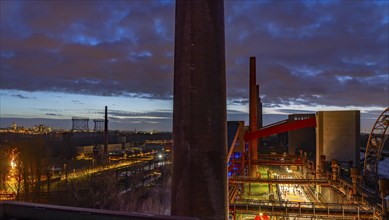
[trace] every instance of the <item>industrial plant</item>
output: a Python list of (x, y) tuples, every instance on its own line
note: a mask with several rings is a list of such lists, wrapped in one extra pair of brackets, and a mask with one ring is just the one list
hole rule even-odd
[[(371, 132), (365, 149), (365, 153), (361, 153), (360, 140), (360, 112), (355, 110), (341, 111), (320, 111), (315, 114), (300, 114), (290, 115), (288, 119), (262, 127), (258, 126), (257, 122), (262, 120), (262, 110), (257, 108), (258, 94), (254, 94), (250, 99), (250, 118), (249, 125), (245, 126), (244, 121), (228, 121), (228, 161), (229, 189), (228, 198), (230, 215), (234, 219), (244, 219), (248, 216), (259, 219), (386, 219), (388, 208), (389, 180), (386, 171), (377, 169), (382, 157), (383, 146), (388, 135), (387, 131), (389, 124), (389, 108), (385, 109), (378, 117)], [(288, 151), (282, 153), (275, 148), (271, 148), (258, 144), (257, 140), (287, 132), (288, 140)], [(250, 91), (256, 91), (255, 72), (254, 66), (255, 59), (253, 56), (250, 60)], [(262, 148), (260, 152), (257, 148)]]
[[(382, 109), (382, 113), (377, 116), (368, 138), (366, 146), (361, 146), (361, 112), (355, 109), (336, 111), (319, 111), (309, 114), (290, 114), (288, 119), (265, 125), (263, 119), (262, 100), (260, 94), (260, 85), (267, 82), (257, 82), (256, 57), (247, 57), (249, 81), (248, 85), (249, 121), (227, 121), (226, 104), (226, 79), (224, 17), (224, 0), (202, 1), (194, 0), (182, 1), (176, 1), (173, 116), (173, 132), (171, 140), (165, 141), (156, 140), (158, 147), (145, 151), (140, 147), (129, 146), (124, 137), (120, 144), (109, 144), (108, 110), (105, 106), (105, 118), (94, 120), (94, 132), (104, 132), (104, 137), (97, 147), (92, 145), (78, 146), (77, 152), (82, 159), (88, 158), (89, 167), (78, 173), (63, 166), (56, 170), (66, 172), (57, 174), (57, 193), (50, 191), (50, 174), (46, 180), (48, 194), (61, 195), (75, 185), (73, 181), (81, 176), (90, 178), (87, 187), (75, 192), (81, 202), (82, 195), (90, 193), (101, 194), (107, 189), (118, 187), (121, 191), (104, 204), (90, 195), (102, 209), (22, 202), (15, 199), (0, 202), (0, 219), (7, 219), (107, 219), (151, 219), (258, 220), (271, 219), (275, 220), (298, 219), (389, 219), (389, 174), (382, 167), (386, 153), (384, 148), (389, 132), (389, 107)], [(169, 207), (165, 203), (158, 203), (158, 213), (141, 213), (109, 210), (103, 209), (123, 195), (134, 194), (142, 188), (152, 189), (153, 194), (160, 195), (158, 201), (168, 201)], [(88, 119), (73, 117), (72, 132), (89, 130)], [(107, 172), (110, 182), (105, 188), (94, 188)], [(283, 144), (269, 144), (271, 137)], [(165, 173), (173, 173), (161, 181), (159, 177)], [(62, 191), (61, 184), (65, 185), (64, 176), (66, 180), (66, 191)], [(161, 204), (169, 213), (162, 212)], [(131, 204), (140, 202), (140, 197)], [(162, 185), (165, 190), (162, 194)]]
[[(256, 57), (249, 57), (249, 121), (247, 125), (242, 121), (228, 122), (226, 127), (226, 108), (224, 24), (223, 1), (176, 1), (174, 100), (173, 135), (173, 170), (171, 215), (197, 217), (201, 219), (365, 219), (388, 219), (387, 203), (389, 191), (389, 180), (379, 175), (378, 167), (389, 124), (389, 108), (384, 109), (378, 117), (370, 135), (362, 162), (360, 156), (360, 112), (356, 110), (344, 111), (320, 111), (313, 115), (292, 115), (287, 120), (263, 126), (261, 103), (256, 77)], [(265, 147), (260, 144), (263, 138), (288, 132), (289, 142), (288, 151), (278, 152), (272, 149), (258, 150)]]

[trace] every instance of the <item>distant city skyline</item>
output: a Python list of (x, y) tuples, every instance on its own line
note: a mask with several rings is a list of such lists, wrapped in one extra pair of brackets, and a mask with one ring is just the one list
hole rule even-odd
[[(1, 55), (0, 72), (0, 127), (9, 127), (12, 122), (29, 127), (42, 123), (55, 128), (71, 129), (71, 118), (79, 116), (97, 119), (104, 118), (104, 106), (108, 106), (111, 130), (150, 130), (171, 131), (172, 119), (174, 16), (174, 1), (83, 1), (76, 4), (68, 1), (13, 1), (5, 0), (1, 3), (0, 44)], [(264, 106), (264, 125), (288, 118), (286, 114), (301, 113), (311, 113), (327, 110), (361, 110), (361, 132), (368, 132), (379, 115), (389, 104), (389, 3), (385, 1), (245, 1), (225, 1), (227, 97), (228, 120), (248, 120), (248, 69), (250, 56), (257, 56), (257, 77)], [(93, 129), (93, 120), (90, 125)]]
[[(155, 116), (149, 117), (145, 114), (139, 113), (132, 113), (134, 114), (138, 114), (139, 121), (128, 119), (119, 119), (114, 116), (109, 119), (109, 130), (136, 131), (154, 131), (152, 130), (172, 132), (171, 126), (172, 122), (172, 112), (165, 112), (165, 116), (155, 119)], [(10, 117), (8, 118), (0, 118), (0, 128), (4, 128), (11, 127), (12, 123), (16, 123), (18, 126), (22, 126), (26, 128), (31, 128), (37, 125), (43, 124), (51, 127), (54, 129), (72, 129), (72, 117), (60, 119), (56, 118), (18, 118)], [(370, 133), (373, 125), (382, 111), (378, 110), (373, 113), (361, 111), (361, 133)], [(287, 119), (289, 114), (280, 111), (277, 115), (273, 109), (270, 110), (274, 112), (270, 114), (264, 114), (264, 126), (283, 120)], [(247, 126), (248, 120), (248, 114), (232, 111), (227, 111), (229, 112), (227, 120), (244, 120)], [(88, 117), (88, 115), (83, 116), (89, 118), (89, 129), (93, 131), (94, 125), (93, 119), (104, 119), (96, 114), (97, 117)], [(291, 111), (296, 114), (303, 113), (309, 113), (314, 114), (314, 111)], [(345, 109), (331, 109), (336, 111)], [(352, 108), (345, 110), (353, 110)]]

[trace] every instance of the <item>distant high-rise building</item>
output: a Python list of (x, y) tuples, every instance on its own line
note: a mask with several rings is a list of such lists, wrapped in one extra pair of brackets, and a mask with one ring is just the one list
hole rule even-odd
[(42, 124), (34, 126), (33, 130), (34, 130), (35, 133), (45, 134), (46, 133), (50, 133), (52, 130), (52, 128), (48, 126), (46, 126)]
[(13, 122), (11, 126), (11, 129), (15, 131), (17, 128), (17, 126), (15, 122)]

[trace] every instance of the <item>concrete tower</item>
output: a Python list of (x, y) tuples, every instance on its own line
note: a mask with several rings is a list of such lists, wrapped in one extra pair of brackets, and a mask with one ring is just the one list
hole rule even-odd
[(356, 110), (350, 110), (348, 111), (320, 111), (316, 113), (317, 126), (316, 127), (316, 164), (320, 164), (320, 156), (325, 154), (326, 159), (330, 161), (334, 159), (340, 161), (352, 161), (354, 167), (358, 167), (360, 164), (360, 111)]
[(173, 169), (172, 192), (172, 204), (171, 211), (172, 215), (198, 217), (202, 219), (227, 219), (227, 154), (226, 131), (226, 88), (225, 65), (224, 6), (223, 0), (182, 0), (176, 1), (174, 75), (173, 138)]
[[(257, 124), (257, 103), (258, 99), (256, 82), (256, 58), (254, 57), (250, 57), (250, 72), (249, 93), (249, 124), (250, 132), (256, 131), (258, 129)], [(250, 161), (259, 159), (258, 158), (258, 146), (257, 139), (252, 139), (249, 143)], [(250, 165), (250, 177), (256, 177), (257, 171), (257, 167), (259, 166), (252, 164), (254, 165)]]

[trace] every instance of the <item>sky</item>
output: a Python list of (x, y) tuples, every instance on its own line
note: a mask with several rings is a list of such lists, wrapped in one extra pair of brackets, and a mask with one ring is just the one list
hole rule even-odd
[[(41, 123), (57, 128), (71, 129), (71, 117), (86, 117), (90, 119), (89, 127), (93, 128), (93, 119), (103, 119), (104, 107), (108, 106), (111, 130), (153, 130), (172, 131), (172, 115), (174, 26), (175, 2), (167, 0), (63, 1), (27, 1), (1, 0), (0, 43), (1, 56), (0, 93), (0, 127), (9, 127), (12, 122), (29, 127)], [(344, 0), (304, 1), (290, 0), (270, 1), (260, 0), (240, 1), (225, 0), (225, 19), (227, 106), (228, 120), (248, 120), (249, 56), (255, 56), (257, 61), (257, 77), (264, 109), (264, 125), (286, 118), (288, 114), (333, 110), (361, 110), (361, 131), (369, 132), (378, 116), (389, 104), (389, 1), (358, 1)]]

